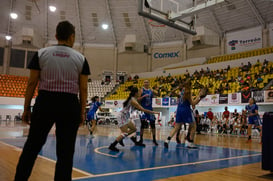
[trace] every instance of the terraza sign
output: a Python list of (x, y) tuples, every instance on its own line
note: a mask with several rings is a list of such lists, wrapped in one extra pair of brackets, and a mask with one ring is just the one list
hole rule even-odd
[(177, 57), (178, 59), (180, 51), (176, 51), (178, 52), (173, 52), (161, 53), (157, 52), (153, 54), (153, 56), (155, 59), (170, 58), (176, 58)]

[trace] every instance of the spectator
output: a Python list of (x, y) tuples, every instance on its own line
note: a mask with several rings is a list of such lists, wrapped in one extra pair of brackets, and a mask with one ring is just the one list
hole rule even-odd
[(213, 113), (211, 108), (209, 108), (207, 114), (207, 116), (210, 120), (211, 122), (213, 118)]
[(259, 59), (257, 59), (257, 61), (254, 66), (255, 67), (259, 67), (261, 64)]
[(227, 130), (229, 122), (230, 112), (229, 113), (228, 108), (226, 105), (225, 109), (224, 113), (223, 111), (222, 119), (224, 123), (223, 128), (223, 133), (226, 133), (227, 135)]

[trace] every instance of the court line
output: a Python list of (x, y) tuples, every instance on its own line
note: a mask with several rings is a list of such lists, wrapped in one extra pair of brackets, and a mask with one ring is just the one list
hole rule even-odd
[[(80, 173), (87, 175), (86, 177), (90, 178), (94, 176), (94, 174), (89, 173), (82, 170), (78, 169), (74, 167), (73, 166), (73, 170), (74, 170)], [(8, 144), (2, 141), (0, 141), (1, 144), (11, 147), (16, 151), (21, 152), (22, 150), (22, 149), (13, 145)], [(39, 157), (46, 160), (51, 162), (56, 163), (56, 161), (54, 160), (41, 155), (38, 155), (38, 157)]]
[[(97, 177), (109, 176), (123, 174), (139, 172), (143, 172), (146, 171), (162, 169), (178, 167), (186, 166), (190, 165), (194, 165), (207, 163), (214, 162), (222, 161), (236, 159), (250, 157), (261, 156), (261, 154), (251, 154), (253, 155), (248, 155), (240, 156), (225, 158), (210, 160), (209, 160), (194, 162), (180, 164), (177, 164), (165, 166), (161, 166), (149, 168), (138, 169), (123, 171), (119, 172), (115, 172), (100, 174), (93, 175), (92, 178)], [(83, 179), (90, 178), (92, 177), (79, 177), (72, 180), (78, 180)]]
[(118, 158), (118, 155), (113, 155), (105, 153), (100, 152), (99, 150), (103, 148), (108, 148), (108, 146), (101, 146), (103, 147), (99, 147), (94, 149), (95, 153), (96, 153), (107, 156), (115, 158)]

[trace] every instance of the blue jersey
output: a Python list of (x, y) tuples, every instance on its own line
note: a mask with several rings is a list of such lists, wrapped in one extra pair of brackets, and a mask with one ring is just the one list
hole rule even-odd
[[(253, 113), (255, 113), (255, 110), (258, 110), (258, 106), (255, 104), (250, 105), (252, 106), (248, 105), (245, 107), (247, 111), (248, 114)], [(248, 116), (249, 119), (254, 120), (258, 120), (258, 115), (254, 115), (252, 116)]]
[(190, 123), (194, 121), (194, 117), (190, 106), (191, 105), (189, 100), (185, 100), (183, 99), (184, 97), (184, 90), (182, 90), (180, 96), (177, 108), (176, 115), (176, 122), (179, 123), (183, 122), (184, 123)]
[(102, 104), (99, 102), (98, 101), (90, 103), (90, 106), (89, 113), (96, 113), (96, 112), (98, 109)]
[(148, 89), (142, 88), (142, 92), (141, 96), (148, 94), (150, 96), (144, 97), (141, 101), (141, 106), (146, 109), (151, 110), (152, 110), (152, 103), (153, 93), (151, 89)]
[(183, 100), (184, 98), (184, 90), (182, 90), (180, 94), (180, 97), (178, 101), (178, 105), (177, 110), (182, 110), (180, 111), (184, 110), (182, 111), (187, 110), (185, 111), (191, 110), (190, 104), (191, 105), (189, 101), (187, 100)]

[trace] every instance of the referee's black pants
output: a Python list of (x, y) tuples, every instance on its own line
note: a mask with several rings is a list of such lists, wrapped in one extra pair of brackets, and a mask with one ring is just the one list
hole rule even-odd
[(27, 140), (25, 144), (16, 169), (15, 181), (24, 181), (28, 180), (32, 170), (33, 166), (38, 154), (45, 143), (49, 132), (55, 122), (56, 128), (56, 147), (57, 161), (56, 163), (54, 181), (71, 181), (71, 177), (73, 164), (73, 158), (75, 147), (76, 136), (80, 121), (80, 105), (78, 100), (77, 95), (64, 93), (56, 93), (44, 91), (39, 91), (39, 93), (35, 103), (31, 117), (31, 123)]

